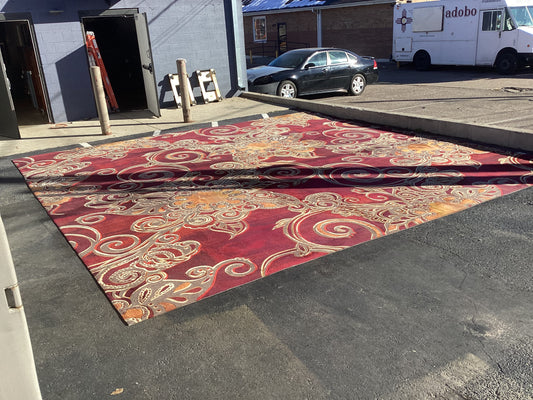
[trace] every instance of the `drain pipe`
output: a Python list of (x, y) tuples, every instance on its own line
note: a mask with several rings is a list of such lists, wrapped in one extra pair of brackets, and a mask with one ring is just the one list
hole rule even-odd
[(100, 123), (102, 134), (106, 135), (110, 135), (112, 133), (111, 130), (108, 110), (105, 95), (100, 67), (96, 66), (91, 66), (90, 71), (91, 79), (93, 84), (93, 88), (97, 110), (98, 115)]
[(317, 20), (316, 24), (317, 36), (317, 47), (322, 47), (322, 18), (321, 9), (312, 9), (312, 12), (316, 14)]
[(237, 84), (240, 89), (247, 90), (247, 85), (246, 56), (244, 34), (244, 27), (242, 9), (242, 0), (231, 0), (232, 17), (234, 38), (233, 36), (235, 51), (235, 58), (236, 66)]

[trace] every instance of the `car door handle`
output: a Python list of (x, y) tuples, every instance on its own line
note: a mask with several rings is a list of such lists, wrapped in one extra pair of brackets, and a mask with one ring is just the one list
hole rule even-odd
[(327, 68), (323, 68), (322, 71), (323, 73), (327, 73), (328, 69)]

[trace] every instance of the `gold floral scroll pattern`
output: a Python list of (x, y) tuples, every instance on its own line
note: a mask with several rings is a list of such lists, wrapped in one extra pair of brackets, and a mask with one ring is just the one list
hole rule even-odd
[(297, 113), (281, 117), (120, 142), (23, 158), (14, 161), (29, 185), (93, 275), (117, 310), (128, 324), (135, 323), (312, 259), (464, 209), (532, 184), (532, 161), (519, 154), (502, 155), (450, 143)]

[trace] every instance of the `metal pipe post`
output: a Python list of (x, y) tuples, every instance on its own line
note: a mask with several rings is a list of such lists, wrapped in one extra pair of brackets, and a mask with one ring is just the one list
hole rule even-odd
[(178, 59), (177, 61), (178, 79), (179, 77), (180, 93), (183, 113), (184, 123), (192, 122), (191, 113), (191, 100), (189, 94), (189, 82), (186, 70), (186, 59)]
[(97, 66), (91, 66), (90, 73), (91, 71), (91, 79), (92, 79), (95, 98), (97, 110), (101, 126), (102, 134), (109, 135), (113, 132), (111, 132), (109, 117), (105, 95), (100, 68)]

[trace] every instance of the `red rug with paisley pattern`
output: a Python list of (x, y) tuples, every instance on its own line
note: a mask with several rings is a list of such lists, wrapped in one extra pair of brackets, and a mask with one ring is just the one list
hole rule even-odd
[(133, 324), (282, 270), (357, 244), (408, 228), (523, 188), (533, 183), (532, 160), (516, 154), (499, 154), (427, 138), (396, 133), (301, 113), (236, 124), (43, 154), (14, 160), (32, 190), (94, 277), (127, 324)]

